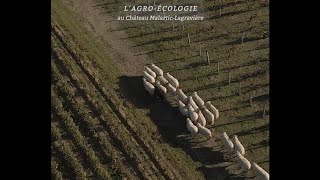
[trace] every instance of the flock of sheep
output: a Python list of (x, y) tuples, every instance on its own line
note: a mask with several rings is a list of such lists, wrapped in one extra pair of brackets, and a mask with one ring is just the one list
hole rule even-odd
[(235, 134), (232, 142), (226, 133), (227, 132), (223, 132), (222, 135), (222, 140), (223, 144), (229, 152), (235, 152), (237, 157), (238, 164), (240, 165), (242, 173), (243, 172), (248, 172), (251, 168), (256, 176), (256, 179), (261, 180), (269, 180), (269, 174), (258, 165), (256, 163), (252, 162), (250, 164), (250, 161), (244, 157), (245, 153), (245, 149), (239, 140), (237, 136)]
[[(207, 123), (208, 124), (213, 125), (215, 121), (219, 118), (219, 112), (217, 108), (212, 105), (210, 101), (204, 102), (197, 92), (193, 92), (191, 96), (188, 97), (182, 90), (179, 86), (179, 81), (174, 77), (168, 73), (163, 73), (162, 69), (154, 64), (148, 65), (150, 66), (145, 66), (145, 70), (143, 72), (143, 81), (144, 87), (147, 92), (152, 95), (154, 94), (155, 86), (159, 89), (162, 94), (164, 95), (168, 92), (172, 94), (178, 101), (179, 109), (183, 116), (187, 117), (186, 122), (187, 130), (193, 135), (199, 133), (203, 135), (208, 139), (212, 138), (212, 134), (209, 129), (205, 127)], [(264, 170), (260, 166), (253, 162), (252, 163), (244, 157), (245, 153), (245, 149), (241, 143), (235, 134), (233, 143), (229, 138), (225, 131), (222, 134), (222, 141), (227, 150), (231, 152), (235, 152), (237, 157), (238, 162), (241, 168), (241, 171), (245, 172), (252, 168), (252, 169), (255, 174), (257, 179), (262, 180), (269, 180), (269, 174)]]

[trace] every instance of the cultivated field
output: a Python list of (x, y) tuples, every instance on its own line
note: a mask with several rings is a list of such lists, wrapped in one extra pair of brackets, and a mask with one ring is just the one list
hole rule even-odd
[[(52, 30), (51, 34), (52, 46), (51, 60), (52, 68), (52, 118), (51, 125), (52, 145), (51, 172), (53, 179), (215, 179), (252, 179), (252, 174), (239, 174), (236, 163), (232, 157), (221, 150), (220, 133), (226, 131), (229, 136), (237, 135), (246, 149), (246, 157), (257, 163), (269, 173), (269, 6), (266, 1), (241, 1), (233, 0), (211, 1), (199, 1), (205, 21), (199, 22), (147, 22), (141, 21), (105, 22), (119, 24), (106, 32), (100, 30), (102, 38), (93, 18), (80, 13), (79, 7), (86, 7), (78, 0), (52, 0)], [(209, 141), (200, 136), (192, 137), (185, 128), (185, 120), (180, 114), (173, 97), (167, 96), (168, 103), (154, 103), (149, 95), (144, 91), (141, 78), (143, 65), (153, 62), (177, 78), (184, 92), (189, 95), (195, 90), (206, 101), (210, 100), (220, 111), (220, 117), (210, 129), (215, 136)], [(91, 1), (95, 4), (93, 8), (97, 8), (103, 12), (100, 18), (111, 17), (115, 20), (126, 1), (103, 0)], [(121, 44), (117, 37), (108, 39), (103, 36), (104, 33), (117, 33), (126, 41), (132, 41), (130, 45)], [(129, 61), (138, 61), (141, 57), (141, 62), (129, 63), (132, 67), (122, 68), (128, 55), (135, 57)], [(146, 4), (147, 0), (135, 0), (137, 4), (142, 3)], [(171, 2), (157, 0), (156, 3), (165, 4)], [(129, 48), (140, 50), (130, 53)], [(210, 64), (208, 64), (206, 51), (208, 52)], [(188, 32), (191, 40), (188, 44)], [(126, 36), (122, 36), (122, 32), (126, 32)], [(250, 106), (250, 96), (253, 100)]]

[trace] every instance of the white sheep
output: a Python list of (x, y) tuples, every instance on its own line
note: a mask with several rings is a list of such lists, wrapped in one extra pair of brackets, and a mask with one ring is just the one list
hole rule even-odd
[(237, 135), (234, 135), (234, 149), (239, 152), (240, 152), (241, 155), (245, 155), (245, 149), (241, 143), (238, 139)]
[(150, 83), (153, 84), (155, 83), (155, 78), (154, 78), (149, 74), (145, 71), (143, 71), (144, 78)]
[(185, 104), (189, 103), (188, 102), (188, 98), (184, 93), (181, 88), (177, 88), (179, 89), (176, 89), (176, 95), (178, 98), (180, 100)]
[(144, 78), (143, 77), (143, 82), (145, 90), (148, 91), (151, 96), (152, 94), (153, 96), (154, 92), (155, 87)]
[(197, 125), (199, 132), (200, 133), (207, 137), (209, 140), (212, 136), (212, 135), (211, 131), (207, 128), (203, 126), (199, 123), (197, 123)]
[(168, 82), (169, 81), (162, 76), (157, 76), (156, 79), (157, 80), (161, 83), (159, 84), (166, 85)]
[(174, 88), (169, 82), (168, 84), (167, 82), (166, 87), (170, 93), (175, 94), (176, 90), (176, 88)]
[(191, 104), (192, 106), (195, 110), (196, 111), (198, 111), (199, 107), (197, 105), (194, 101), (191, 95), (190, 97), (189, 95), (188, 100), (188, 104)]
[(195, 123), (197, 122), (198, 118), (198, 114), (194, 111), (193, 107), (189, 104), (187, 105), (188, 109), (188, 114), (190, 119)]
[(159, 81), (156, 81), (156, 85), (163, 94), (166, 94), (167, 90), (163, 85), (161, 85)]
[(179, 86), (179, 81), (175, 78), (169, 73), (164, 74), (166, 75), (166, 77), (170, 84), (171, 84), (176, 88), (180, 87)]
[(204, 106), (203, 113), (204, 117), (205, 117), (207, 122), (209, 123), (207, 124), (213, 125), (214, 123), (214, 115), (205, 107)]
[(197, 134), (198, 132), (198, 127), (193, 124), (192, 122), (188, 117), (186, 121), (188, 131), (192, 133), (190, 134)]
[(258, 165), (256, 163), (252, 162), (252, 168), (255, 175), (257, 176), (258, 180), (269, 180), (269, 174)]
[(215, 117), (215, 120), (219, 118), (219, 113), (218, 109), (214, 107), (211, 103), (211, 101), (207, 101), (205, 104), (205, 105), (209, 111), (213, 113)]
[(227, 150), (231, 152), (233, 151), (234, 145), (231, 140), (227, 139), (228, 140), (224, 140), (223, 143)]
[(231, 152), (232, 150), (233, 152), (234, 145), (227, 135), (226, 132), (223, 132), (222, 139), (223, 145), (227, 148), (225, 149), (229, 149), (227, 150)]
[(153, 78), (156, 78), (156, 73), (149, 68), (150, 67), (145, 66), (145, 69), (149, 75), (150, 74)]
[(195, 123), (198, 121), (198, 114), (196, 112), (192, 112), (188, 111), (189, 118)]
[(225, 133), (227, 132), (223, 132), (222, 134), (222, 138), (227, 139), (225, 140), (229, 140), (229, 138), (227, 134)]
[(158, 76), (163, 76), (163, 71), (160, 69), (162, 68), (160, 68), (154, 64), (151, 64), (150, 67), (150, 69), (154, 71), (157, 75)]
[(251, 168), (251, 164), (250, 163), (245, 157), (241, 155), (241, 153), (237, 151), (236, 153), (237, 155), (238, 162), (241, 168), (241, 171), (247, 171)]
[(206, 124), (206, 120), (201, 111), (199, 111), (198, 114), (198, 122), (203, 126), (207, 125)]
[(195, 111), (193, 107), (189, 104), (187, 104), (188, 111)]
[(188, 117), (188, 109), (186, 105), (184, 104), (179, 100), (178, 102), (179, 106), (179, 110), (182, 114), (183, 116)]
[(204, 106), (204, 102), (201, 97), (196, 93), (198, 92), (193, 92), (192, 95), (192, 97), (196, 104), (202, 109)]

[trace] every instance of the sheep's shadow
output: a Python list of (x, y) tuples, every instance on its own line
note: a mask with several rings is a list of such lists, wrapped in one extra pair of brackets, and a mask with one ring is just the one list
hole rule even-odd
[(185, 131), (185, 119), (180, 113), (178, 107), (174, 107), (174, 106), (166, 102), (154, 102), (150, 107), (150, 111), (149, 115), (152, 121), (156, 124), (159, 129), (159, 131), (164, 139), (172, 146), (176, 146), (176, 136), (177, 136)]
[(245, 179), (245, 175), (237, 173), (237, 169), (238, 167), (230, 155), (222, 150), (224, 150), (220, 141), (219, 137), (212, 128), (208, 127), (213, 132), (213, 136), (210, 140), (206, 140), (201, 134), (191, 135), (186, 128), (186, 117), (182, 116), (177, 105), (177, 103), (173, 96), (168, 93), (164, 102), (154, 101), (153, 100), (152, 96), (145, 91), (143, 85), (141, 76), (135, 76), (131, 77), (123, 76), (119, 78), (120, 90), (125, 99), (133, 103), (138, 108), (149, 108), (149, 114), (151, 121), (153, 121), (158, 128), (162, 140), (170, 146), (172, 147), (181, 149), (189, 155), (193, 161), (202, 163), (201, 165), (197, 170), (203, 173), (206, 179)]
[(119, 82), (119, 89), (121, 96), (121, 98), (123, 98), (127, 101), (128, 101), (136, 107), (140, 109), (144, 108), (148, 108), (153, 102), (153, 100), (152, 96), (145, 91), (143, 84), (143, 79), (142, 81), (143, 76), (122, 76), (118, 78)]
[(203, 173), (206, 179), (235, 179), (239, 180), (246, 179), (247, 175), (241, 174), (238, 173), (238, 166), (234, 159), (234, 155), (228, 153), (228, 152), (222, 150), (226, 150), (222, 145), (220, 138), (215, 133), (212, 129), (213, 137), (209, 140), (205, 139), (201, 134), (191, 135), (186, 129), (186, 118), (181, 115), (178, 108), (175, 103), (162, 102), (158, 102), (150, 105), (150, 117), (152, 121), (156, 124), (159, 129), (159, 132), (164, 141), (172, 147), (181, 149), (187, 153), (193, 161), (202, 163), (201, 165), (197, 170)]

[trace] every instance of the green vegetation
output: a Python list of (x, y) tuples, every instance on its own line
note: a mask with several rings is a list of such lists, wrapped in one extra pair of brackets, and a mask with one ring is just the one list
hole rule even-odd
[[(125, 104), (116, 91), (119, 75), (113, 63), (103, 50), (102, 46), (81, 24), (81, 20), (69, 10), (66, 7), (60, 0), (53, 0), (52, 5), (52, 94), (53, 101), (52, 108), (55, 114), (59, 114), (60, 119), (59, 124), (63, 123), (66, 128), (58, 130), (75, 139), (70, 143), (77, 149), (67, 152), (79, 153), (78, 162), (84, 164), (88, 167), (88, 172), (81, 172), (88, 177), (108, 179), (109, 175), (114, 180), (125, 176), (130, 179), (143, 178), (161, 179), (166, 177), (182, 179), (182, 175), (191, 179), (202, 179), (202, 174), (196, 170), (201, 165), (192, 161), (184, 151), (162, 144), (159, 137), (157, 140), (149, 135), (157, 132), (157, 128), (153, 122), (141, 112), (129, 104), (127, 108), (122, 105)], [(125, 109), (125, 122), (119, 114), (119, 109)], [(53, 136), (54, 141), (61, 141), (58, 137)], [(80, 173), (77, 168), (73, 168), (74, 173)], [(55, 127), (52, 134), (57, 134)], [(67, 161), (68, 164), (75, 162)], [(58, 173), (52, 172), (53, 176)]]
[[(142, 179), (146, 178), (157, 179), (204, 179), (204, 175), (198, 170), (203, 164), (194, 160), (181, 142), (177, 139), (174, 145), (166, 143), (159, 134), (159, 127), (146, 114), (150, 109), (138, 109), (135, 105), (123, 98), (119, 85), (122, 74), (118, 71), (114, 62), (103, 49), (104, 45), (85, 29), (83, 19), (69, 9), (62, 0), (52, 0), (52, 31), (51, 35), (52, 45), (52, 119), (51, 126), (52, 146), (51, 173), (53, 179), (87, 178), (100, 179)], [(206, 20), (202, 22), (187, 23), (175, 22), (173, 31), (171, 22), (122, 22), (121, 28), (125, 29), (131, 40), (150, 56), (155, 63), (165, 71), (177, 77), (183, 90), (188, 96), (195, 90), (205, 101), (210, 100), (220, 111), (220, 117), (212, 128), (219, 132), (226, 131), (231, 138), (235, 133), (245, 147), (248, 159), (258, 163), (264, 170), (269, 171), (269, 122), (268, 115), (269, 97), (269, 33), (268, 6), (256, 1), (238, 1), (224, 0), (221, 5), (218, 1), (202, 1)], [(115, 11), (121, 6), (118, 2), (109, 0), (96, 1), (112, 16), (118, 15)], [(209, 54), (211, 65), (206, 64), (206, 50)], [(253, 104), (250, 108), (249, 96), (253, 95)], [(191, 48), (188, 44), (187, 33), (190, 33)], [(266, 106), (267, 116), (261, 117)], [(169, 98), (171, 104), (176, 107), (176, 102)], [(221, 16), (219, 14), (219, 6), (223, 7)], [(227, 83), (230, 74), (232, 83)], [(217, 69), (217, 61), (220, 66), (219, 73)], [(200, 45), (202, 52), (200, 57), (199, 53)], [(244, 36), (244, 43), (240, 41)], [(239, 95), (239, 86), (242, 90)]]
[[(210, 100), (220, 111), (220, 117), (213, 128), (219, 132), (226, 131), (230, 137), (236, 134), (247, 150), (246, 156), (250, 160), (258, 163), (263, 168), (269, 171), (269, 120), (268, 115), (269, 107), (269, 7), (265, 2), (253, 0), (249, 1), (239, 0), (224, 0), (222, 1), (199, 1), (198, 5), (205, 16), (206, 21), (196, 22), (174, 22), (174, 30), (170, 21), (119, 21), (121, 28), (129, 34), (129, 39), (133, 41), (150, 56), (155, 63), (165, 71), (170, 73), (178, 79), (183, 90), (188, 96), (195, 90), (206, 101)], [(97, 0), (98, 4), (105, 9), (108, 14), (116, 18), (118, 14), (117, 10), (121, 11), (122, 3), (115, 1)], [(207, 66), (206, 51), (208, 51), (211, 64)], [(159, 4), (170, 4), (170, 1), (155, 1)], [(249, 106), (250, 96), (254, 97), (252, 107)], [(191, 47), (189, 47), (187, 34), (190, 33)], [(137, 4), (146, 4), (146, 2), (136, 0)], [(267, 116), (263, 117), (264, 106)], [(232, 78), (229, 86), (228, 80), (228, 76)], [(200, 45), (202, 53), (199, 55)], [(220, 67), (218, 72), (218, 61)]]

